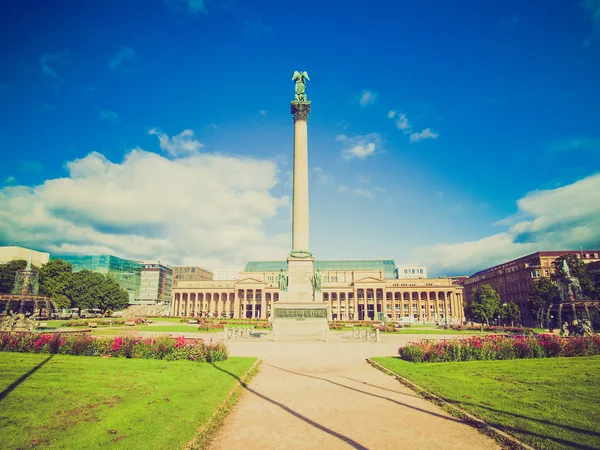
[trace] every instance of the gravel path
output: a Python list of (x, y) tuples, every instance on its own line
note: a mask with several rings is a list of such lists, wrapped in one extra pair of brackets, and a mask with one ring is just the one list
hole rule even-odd
[(500, 449), (496, 442), (449, 415), (433, 404), (417, 396), (394, 379), (373, 368), (365, 362), (365, 357), (395, 355), (399, 346), (408, 341), (418, 340), (428, 336), (385, 335), (381, 344), (348, 342), (338, 338), (327, 343), (313, 342), (228, 342), (231, 356), (258, 356), (264, 360), (258, 374), (249, 384), (240, 401), (211, 445), (210, 449), (331, 449), (352, 448), (369, 449), (426, 448), (447, 449)]

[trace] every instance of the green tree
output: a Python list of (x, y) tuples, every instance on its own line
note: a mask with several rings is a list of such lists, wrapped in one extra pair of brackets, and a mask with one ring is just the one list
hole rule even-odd
[(594, 287), (594, 295), (595, 293), (594, 299), (600, 299), (600, 261), (597, 261), (586, 264), (586, 271), (591, 280)]
[(72, 303), (71, 296), (71, 289), (73, 273), (72, 272), (72, 265), (60, 259), (56, 259), (50, 261), (42, 266), (39, 273), (40, 285), (39, 294), (52, 297), (55, 304), (58, 309), (70, 308)]
[(470, 302), (469, 301), (468, 310), (469, 316), (476, 321), (482, 323), (484, 322), (489, 325), (489, 320), (496, 316), (499, 312), (500, 298), (494, 289), (489, 284), (485, 284), (476, 289)]
[(16, 273), (19, 270), (25, 269), (27, 265), (27, 261), (23, 260), (14, 260), (8, 262), (4, 264), (0, 264), (0, 293), (11, 293), (14, 286)]
[(571, 276), (577, 278), (582, 289), (582, 295), (586, 298), (591, 298), (595, 297), (595, 290), (594, 285), (586, 268), (586, 264), (575, 254), (565, 254), (557, 258), (553, 263), (554, 271), (551, 277), (555, 282), (562, 277), (563, 273), (562, 267), (563, 261), (567, 262)]
[(509, 323), (513, 324), (516, 322), (520, 322), (521, 318), (520, 308), (513, 302), (503, 303), (500, 307), (500, 316), (504, 324), (508, 324)]
[(122, 309), (127, 306), (129, 299), (127, 292), (121, 288), (115, 280), (100, 273), (94, 272), (85, 269), (73, 274), (71, 292), (74, 306), (83, 310), (92, 308), (106, 311), (107, 309), (116, 310)]
[(552, 303), (556, 303), (560, 301), (558, 287), (548, 278), (534, 279), (528, 293), (528, 300), (532, 316), (536, 321), (539, 327), (543, 327), (547, 310)]

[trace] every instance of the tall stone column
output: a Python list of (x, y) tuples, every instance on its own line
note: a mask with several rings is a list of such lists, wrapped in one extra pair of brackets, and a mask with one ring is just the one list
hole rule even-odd
[(294, 156), (293, 179), (293, 206), (292, 229), (292, 250), (309, 252), (309, 216), (308, 173), (308, 141), (307, 122), (311, 106), (310, 102), (301, 102), (295, 101), (291, 103), (291, 112), (294, 118)]

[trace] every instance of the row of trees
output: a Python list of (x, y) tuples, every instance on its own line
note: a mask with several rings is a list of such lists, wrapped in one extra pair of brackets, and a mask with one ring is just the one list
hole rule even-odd
[(520, 322), (520, 308), (513, 302), (501, 303), (500, 297), (492, 287), (486, 284), (481, 286), (475, 291), (471, 300), (465, 307), (465, 315), (467, 320), (489, 324), (491, 320), (498, 319), (506, 325)]
[[(59, 259), (49, 261), (39, 269), (39, 295), (52, 297), (57, 308), (101, 309), (102, 311), (123, 309), (128, 305), (129, 299), (128, 293), (120, 287), (118, 283), (111, 277), (100, 273), (90, 271), (85, 269), (74, 273), (71, 264)], [(17, 270), (24, 269), (27, 263), (23, 261), (12, 261), (5, 264), (0, 265), (0, 293), (11, 293)]]

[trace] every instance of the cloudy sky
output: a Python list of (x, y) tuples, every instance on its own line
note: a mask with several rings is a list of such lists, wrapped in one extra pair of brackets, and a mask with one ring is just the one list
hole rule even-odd
[(283, 259), (290, 249), (293, 122), (288, 105), (294, 94), (293, 70), (307, 70), (311, 79), (305, 92), (313, 103), (309, 122), (311, 249), (319, 259), (392, 258), (398, 263), (427, 264), (431, 275), (467, 274), (536, 250), (599, 248), (600, 236), (600, 0), (513, 1), (378, 1), (374, 3), (306, 0), (302, 2), (222, 0), (111, 0), (102, 2), (23, 0), (0, 3), (0, 153), (0, 245), (21, 245), (57, 253), (110, 254), (137, 259), (158, 259), (174, 264), (240, 268), (250, 259)]

